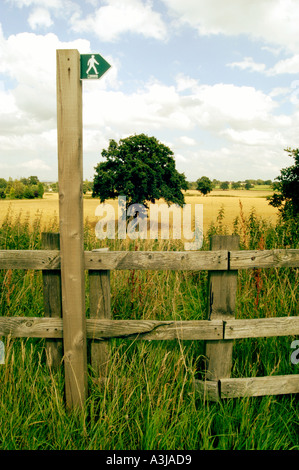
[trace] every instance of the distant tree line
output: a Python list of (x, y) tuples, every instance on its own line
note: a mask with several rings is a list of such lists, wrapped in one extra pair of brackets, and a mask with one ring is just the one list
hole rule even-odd
[[(44, 183), (45, 191), (49, 192), (53, 192), (58, 193), (59, 191), (59, 187), (58, 182), (53, 182), (51, 183)], [(93, 188), (93, 182), (86, 179), (86, 180), (83, 181), (83, 194), (85, 194), (88, 192), (92, 192)]]
[(27, 178), (14, 179), (10, 178), (6, 181), (4, 178), (0, 178), (0, 199), (29, 199), (42, 198), (45, 190), (43, 183), (40, 182), (37, 176), (31, 176)]
[(221, 181), (216, 179), (210, 180), (207, 176), (203, 176), (194, 182), (188, 182), (188, 189), (192, 189), (199, 190), (202, 194), (206, 195), (214, 189), (228, 190), (229, 189), (244, 189), (248, 190), (256, 186), (261, 186), (263, 185), (268, 186), (272, 186), (272, 182), (270, 179), (266, 180), (258, 179), (257, 180), (251, 179), (247, 179), (244, 181), (232, 181), (234, 182), (226, 181)]

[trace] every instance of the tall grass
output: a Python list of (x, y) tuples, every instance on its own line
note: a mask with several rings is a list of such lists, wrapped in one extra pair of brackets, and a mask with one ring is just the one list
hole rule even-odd
[[(68, 449), (130, 450), (139, 449), (175, 450), (220, 449), (299, 450), (298, 395), (230, 399), (217, 403), (208, 402), (194, 394), (193, 380), (200, 376), (203, 360), (203, 341), (141, 341), (114, 339), (110, 341), (111, 352), (108, 377), (105, 386), (97, 381), (89, 365), (89, 397), (82, 413), (67, 412), (64, 405), (64, 385), (63, 368), (55, 373), (47, 367), (43, 339), (16, 339), (1, 337), (5, 344), (6, 362), (0, 366), (0, 449)], [(206, 318), (208, 278), (207, 272), (136, 271), (111, 272), (112, 309), (113, 318), (180, 319), (186, 320)], [(298, 269), (276, 269), (244, 270), (239, 273), (236, 317), (248, 318), (298, 315)], [(236, 340), (234, 348), (232, 377), (242, 377), (298, 373), (298, 366), (290, 363), (292, 337)], [(2, 270), (0, 274), (1, 315), (28, 316), (43, 316), (42, 280), (41, 273), (32, 271)], [(241, 207), (233, 232), (239, 234), (241, 247), (245, 249), (298, 248), (298, 237), (293, 225), (280, 222), (274, 227), (252, 213), (246, 218)], [(58, 230), (56, 221), (50, 222), (48, 227), (41, 227), (39, 213), (31, 230), (26, 215), (14, 214), (10, 211), (0, 229), (0, 249), (40, 249), (41, 230)], [(109, 245), (111, 250), (126, 249), (178, 250), (183, 248), (179, 241), (117, 240), (100, 241), (95, 238), (93, 227), (86, 220), (84, 236), (86, 250)], [(225, 214), (222, 209), (215, 224), (211, 225), (202, 249), (209, 249), (209, 235), (228, 233), (225, 223)], [(86, 279), (86, 303), (88, 316), (88, 279)]]

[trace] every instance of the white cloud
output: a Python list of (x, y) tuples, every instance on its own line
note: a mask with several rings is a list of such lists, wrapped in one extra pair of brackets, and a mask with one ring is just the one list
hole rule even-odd
[(264, 41), (268, 45), (272, 45), (281, 46), (290, 51), (297, 52), (299, 45), (298, 25), (299, 19), (299, 13), (297, 0), (229, 0), (225, 1), (221, 0), (163, 0), (171, 14), (182, 24), (187, 24), (196, 29), (200, 35), (211, 35), (222, 34), (233, 36), (244, 34), (252, 38)]
[(184, 163), (188, 161), (188, 159), (183, 155), (176, 153), (175, 156), (176, 161), (180, 162), (184, 162)]
[(47, 6), (50, 8), (57, 8), (61, 6), (61, 0), (8, 0), (8, 2), (20, 8), (34, 6)]
[(28, 19), (28, 22), (31, 28), (31, 29), (35, 30), (41, 27), (49, 28), (53, 23), (49, 11), (43, 8), (36, 8), (30, 15)]
[(10, 92), (14, 97), (14, 103), (20, 111), (26, 113), (39, 121), (47, 120), (51, 118), (55, 119), (56, 109), (56, 49), (75, 48), (82, 52), (90, 52), (90, 45), (89, 41), (81, 39), (68, 43), (62, 43), (55, 34), (37, 35), (33, 33), (21, 33), (16, 35), (12, 35), (5, 39), (0, 28), (0, 59), (2, 72), (17, 82), (17, 87)]
[(220, 83), (212, 86), (204, 85), (198, 87), (196, 98), (201, 104), (200, 109), (204, 115), (203, 124), (206, 122), (207, 115), (209, 116), (208, 123), (212, 126), (212, 121), (219, 122), (227, 122), (236, 125), (252, 125), (253, 122), (260, 123), (269, 117), (271, 113), (276, 107), (276, 103), (268, 96), (255, 88), (246, 86), (238, 86), (231, 84), (222, 84)]
[(261, 50), (264, 50), (276, 56), (280, 55), (282, 53), (283, 49), (282, 47), (275, 47), (267, 46), (263, 46), (262, 45)]
[[(21, 167), (23, 161), (29, 161), (31, 166), (38, 165), (38, 161), (52, 157), (55, 169), (57, 161), (56, 143), (57, 139), (56, 122), (56, 49), (73, 48), (78, 49), (82, 52), (90, 52), (90, 41), (80, 40), (68, 43), (61, 42), (54, 34), (38, 35), (31, 33), (22, 33), (4, 38), (0, 24), (0, 52), (1, 70), (6, 79), (6, 84), (1, 83), (0, 92), (0, 124), (1, 128), (0, 145), (2, 153), (2, 158), (6, 158), (9, 162), (18, 159), (18, 164), (14, 164), (14, 168)], [(39, 165), (40, 171), (46, 171), (46, 167)]]
[(179, 92), (192, 89), (198, 85), (198, 80), (195, 79), (185, 75), (186, 74), (181, 73), (176, 76), (176, 87)]
[(20, 8), (29, 7), (41, 7), (48, 10), (65, 11), (63, 12), (68, 13), (71, 11), (77, 10), (78, 6), (76, 2), (71, 0), (5, 0), (13, 5)]
[(283, 96), (290, 94), (290, 88), (286, 87), (275, 87), (269, 94), (270, 97), (274, 97)]
[(279, 131), (269, 132), (269, 130), (264, 131), (258, 130), (260, 129), (236, 130), (231, 128), (223, 131), (221, 134), (227, 136), (231, 141), (247, 145), (258, 146), (275, 146), (278, 148), (282, 148), (284, 144), (284, 140), (282, 135)]
[(247, 70), (251, 72), (255, 72), (264, 73), (269, 76), (272, 76), (280, 74), (299, 74), (299, 54), (296, 54), (291, 57), (278, 61), (271, 69), (266, 69), (266, 65), (262, 63), (258, 63), (254, 62), (253, 58), (249, 57), (245, 57), (244, 60), (237, 62), (233, 62), (226, 65), (232, 68), (238, 68), (243, 71)]
[(195, 146), (196, 144), (195, 138), (194, 140), (193, 138), (186, 136), (181, 136), (179, 139), (179, 140), (183, 145), (188, 146)]
[(268, 70), (268, 74), (270, 75), (285, 74), (298, 74), (299, 72), (299, 54), (295, 54), (295, 55), (289, 58), (282, 60), (281, 60), (275, 64), (272, 68)]
[(80, 12), (81, 10), (80, 6), (73, 0), (5, 0), (15, 6), (28, 12), (28, 23), (31, 29), (35, 31), (41, 28), (44, 29), (49, 28), (54, 25), (54, 20), (58, 18), (68, 20), (73, 15)]
[(266, 68), (265, 64), (261, 63), (258, 63), (254, 62), (253, 58), (249, 57), (245, 57), (243, 61), (230, 63), (227, 65), (233, 68), (238, 68), (242, 70), (248, 70), (254, 72), (264, 72)]
[(82, 53), (86, 53), (90, 52), (90, 44), (88, 40), (80, 39), (67, 43), (61, 42), (55, 34), (37, 35), (33, 33), (21, 33), (4, 38), (0, 24), (0, 49), (1, 71), (19, 82), (17, 83), (30, 85), (34, 88), (41, 86), (51, 86), (55, 88), (56, 78), (56, 49), (72, 48), (77, 49)]
[(22, 163), (20, 166), (21, 167), (29, 170), (33, 170), (37, 171), (42, 170), (42, 171), (47, 170), (51, 170), (51, 167), (44, 163), (45, 162), (39, 159), (35, 159), (33, 160), (27, 161)]
[[(134, 133), (143, 132), (161, 137), (166, 134), (171, 149), (177, 147), (176, 161), (182, 165), (187, 162), (190, 175), (197, 174), (201, 165), (210, 169), (211, 177), (219, 177), (220, 170), (229, 166), (232, 172), (246, 172), (242, 168), (245, 160), (260, 177), (257, 165), (265, 164), (265, 173), (278, 165), (282, 147), (296, 145), (298, 114), (277, 116), (278, 101), (285, 98), (286, 89), (276, 88), (268, 95), (252, 87), (220, 83), (212, 85), (201, 83), (192, 73), (175, 75), (174, 85), (168, 85), (153, 79), (143, 83), (139, 81), (140, 87), (133, 93), (124, 92), (118, 79), (118, 71), (123, 64), (112, 56), (106, 58), (113, 66), (102, 81), (85, 82), (83, 88), (84, 164), (91, 169), (100, 158), (101, 149), (106, 147), (110, 138), (118, 139)], [(0, 57), (2, 73), (11, 79), (8, 90), (0, 86), (0, 124), (1, 128), (0, 147), (8, 162), (15, 158), (20, 169), (28, 172), (39, 171), (49, 174), (57, 171), (56, 134), (56, 49), (74, 48), (83, 53), (90, 53), (90, 42), (83, 39), (62, 43), (55, 34), (38, 35), (33, 33), (21, 33), (5, 38), (0, 29)], [(137, 0), (107, 0), (103, 6), (95, 10), (94, 16), (82, 17), (73, 6), (72, 26), (79, 31), (91, 31), (105, 41), (119, 39), (123, 33), (135, 33), (165, 41), (168, 31), (160, 15), (153, 10), (152, 2)], [(238, 29), (249, 30), (244, 19), (240, 18), (241, 26), (235, 19), (226, 23), (228, 4), (235, 5), (235, 1), (227, 2), (211, 1), (212, 9), (209, 2), (185, 0), (168, 2), (172, 11), (184, 11), (180, 21), (188, 22), (205, 34), (220, 32), (227, 34), (237, 34)], [(61, 13), (61, 1), (19, 0), (18, 4), (30, 8), (31, 27), (46, 26), (47, 11), (51, 20)], [(242, 61), (229, 64), (244, 70), (267, 73), (264, 64), (258, 64), (249, 56)], [(245, 3), (252, 6), (253, 10), (260, 10), (259, 3), (254, 1)], [(251, 33), (257, 38), (259, 27)], [(34, 15), (38, 8), (45, 14)], [(253, 25), (253, 20), (249, 14), (249, 23)], [(257, 23), (265, 19), (256, 17)], [(246, 5), (243, 15), (249, 10)], [(199, 12), (208, 13), (200, 17)]]
[(141, 34), (146, 37), (161, 40), (167, 39), (167, 29), (159, 13), (153, 10), (151, 2), (139, 0), (126, 0), (126, 2), (119, 0), (105, 0), (105, 5), (97, 9), (94, 13), (89, 15), (82, 19), (81, 14), (77, 12), (71, 19), (72, 29), (77, 32), (93, 32), (100, 40), (109, 42), (117, 40), (122, 34), (127, 33)]

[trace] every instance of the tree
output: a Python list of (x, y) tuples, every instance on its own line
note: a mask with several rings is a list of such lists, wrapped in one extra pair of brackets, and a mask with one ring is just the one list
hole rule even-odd
[(52, 183), (51, 182), (50, 187), (53, 192), (58, 192), (58, 182), (54, 182), (56, 183)]
[(250, 190), (253, 186), (251, 182), (248, 180), (247, 179), (244, 186), (246, 190)]
[(44, 193), (45, 189), (44, 191), (44, 186), (40, 181), (37, 186), (37, 191), (38, 195), (35, 197), (42, 198), (43, 198)]
[(6, 188), (8, 183), (7, 182), (4, 178), (0, 178), (0, 189), (5, 191)]
[(36, 176), (30, 176), (28, 179), (28, 184), (31, 185), (38, 185), (39, 181), (38, 177)]
[(206, 195), (211, 192), (213, 188), (213, 184), (211, 180), (207, 177), (205, 176), (203, 176), (196, 181), (197, 185), (197, 187), (196, 189), (200, 191), (203, 195)]
[(15, 180), (14, 183), (14, 198), (19, 199), (23, 199), (24, 195), (24, 192), (25, 188), (24, 184), (19, 181), (20, 180)]
[(237, 182), (232, 182), (232, 189), (236, 189), (235, 190), (240, 188), (241, 186), (241, 182), (239, 181)]
[(229, 189), (229, 182), (227, 181), (222, 182), (220, 183), (220, 187), (222, 190), (226, 190)]
[(191, 190), (196, 190), (197, 188), (197, 183), (195, 182), (187, 182), (188, 186), (188, 189)]
[(288, 148), (284, 150), (287, 151), (290, 156), (294, 158), (296, 164), (281, 170), (281, 174), (276, 178), (277, 182), (274, 182), (273, 189), (277, 191), (273, 196), (269, 197), (269, 204), (275, 207), (278, 207), (284, 218), (293, 217), (299, 214), (299, 149), (292, 149)]
[(161, 143), (154, 137), (149, 137), (144, 134), (140, 134), (121, 139), (118, 144), (115, 140), (111, 139), (107, 150), (105, 148), (101, 154), (106, 161), (99, 163), (95, 168), (96, 172), (94, 177), (92, 197), (99, 197), (102, 202), (110, 198), (114, 198), (122, 195), (127, 197), (127, 205), (137, 203), (142, 204), (147, 207), (147, 201), (153, 203), (158, 199), (163, 198), (169, 206), (172, 203), (182, 206), (184, 203), (184, 196), (181, 190), (187, 190), (188, 187), (185, 175), (178, 172), (175, 167), (174, 154), (168, 147)]
[(83, 182), (83, 194), (85, 194), (90, 191), (92, 191), (93, 187), (93, 183), (89, 181), (86, 178)]

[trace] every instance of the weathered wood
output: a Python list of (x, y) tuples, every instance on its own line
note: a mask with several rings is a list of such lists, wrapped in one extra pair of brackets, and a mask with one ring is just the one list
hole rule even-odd
[[(192, 340), (217, 339), (222, 338), (223, 330), (223, 321), (213, 321), (204, 320), (194, 321), (183, 321), (179, 322), (175, 321), (141, 320), (110, 320), (86, 319), (87, 338), (105, 341), (110, 338), (135, 338), (141, 340)], [(0, 317), (0, 335), (16, 337), (63, 338), (63, 323), (62, 319), (54, 318), (27, 317)]]
[[(229, 264), (231, 270), (242, 269), (270, 267), (299, 267), (299, 249), (288, 249), (286, 250), (242, 251), (236, 250), (229, 253), (227, 250), (184, 252), (146, 251), (117, 251), (105, 253), (89, 251), (85, 251), (84, 256), (84, 266), (86, 270), (118, 270), (129, 269), (152, 270), (205, 270), (212, 271), (217, 270), (222, 271), (228, 269), (228, 253), (230, 257)], [(55, 269), (60, 269), (60, 252), (56, 250), (0, 250), (0, 269), (34, 269), (38, 270)]]
[(230, 398), (248, 396), (256, 396), (275, 395), (295, 393), (299, 393), (299, 374), (295, 375), (271, 376), (264, 377), (244, 378), (228, 378), (220, 379), (221, 398)]
[(47, 270), (60, 269), (60, 251), (56, 250), (0, 250), (0, 269), (20, 269)]
[[(209, 272), (209, 320), (222, 320), (226, 321), (230, 319), (234, 318), (237, 286), (237, 281), (238, 271), (218, 272), (218, 271)], [(220, 340), (205, 343), (206, 367), (206, 378), (209, 380), (217, 380), (223, 377), (229, 377), (232, 365), (232, 359), (233, 341), (229, 341)], [(216, 235), (211, 238), (211, 250), (236, 250), (239, 246), (239, 237), (234, 235), (230, 236), (220, 236)]]
[(299, 335), (299, 316), (297, 317), (260, 318), (259, 319), (231, 320), (225, 322), (224, 335), (225, 339), (251, 338), (295, 335)]
[(93, 338), (104, 339), (114, 337), (128, 337), (139, 336), (138, 339), (149, 340), (176, 340), (174, 339), (187, 340), (217, 339), (222, 338), (223, 330), (223, 325), (221, 321), (210, 321), (206, 320), (194, 321), (169, 321), (147, 320), (98, 320), (88, 319), (87, 324), (88, 337), (92, 331)]
[[(90, 318), (95, 319), (111, 319), (111, 300), (110, 277), (110, 271), (106, 270), (99, 271), (95, 270), (89, 270), (89, 291), (90, 313)], [(109, 352), (109, 345), (107, 341), (100, 341), (94, 338), (93, 337), (91, 344), (91, 365), (97, 378), (102, 379), (108, 375), (108, 364), (110, 355)], [(109, 248), (105, 249), (101, 249), (101, 251), (108, 251)]]
[[(108, 252), (86, 251), (84, 254), (84, 268), (87, 270), (123, 270), (127, 269), (154, 270), (224, 270), (228, 269), (228, 255), (227, 251), (203, 252), (182, 252), (148, 251), (120, 251)], [(0, 250), (0, 269), (34, 269), (41, 270), (52, 269), (60, 269), (60, 252), (55, 250)]]
[(252, 250), (232, 251), (230, 254), (230, 268), (233, 269), (264, 268), (277, 267), (299, 267), (299, 249), (275, 249), (273, 250)]
[(213, 401), (217, 401), (220, 399), (218, 381), (203, 380), (199, 380), (195, 379), (194, 382), (194, 392), (200, 396), (205, 400)]
[(0, 317), (0, 335), (13, 337), (44, 338), (63, 338), (63, 320), (59, 318), (41, 317), (15, 317)]
[[(60, 270), (46, 270), (42, 272), (43, 276), (43, 291), (44, 313), (45, 317), (62, 318), (61, 280), (61, 274)], [(56, 370), (61, 366), (63, 354), (63, 344), (61, 340), (49, 339), (46, 342), (46, 350), (47, 362), (49, 366)], [(42, 233), (42, 247), (46, 249), (60, 249), (59, 233)]]
[(125, 270), (127, 269), (146, 270), (211, 270), (226, 270), (228, 267), (228, 254), (226, 250), (220, 250), (207, 252), (204, 251), (190, 252), (142, 251), (128, 251), (102, 252), (85, 252), (85, 269)]
[(68, 408), (82, 407), (87, 397), (87, 354), (85, 312), (84, 252), (83, 213), (83, 169), (82, 146), (82, 85), (80, 79), (80, 55), (78, 50), (57, 50), (57, 118), (58, 140), (58, 172), (59, 194), (60, 246), (62, 292), (62, 301), (64, 332), (64, 352), (66, 400)]
[[(299, 317), (281, 317), (276, 318), (245, 320), (233, 320), (226, 322), (218, 320), (181, 321), (183, 322), (147, 320), (110, 320), (86, 319), (88, 338), (101, 341), (114, 337), (125, 337), (137, 335), (141, 335), (139, 339), (161, 340), (167, 339), (205, 340), (210, 339), (217, 340), (223, 338), (223, 331), (227, 340), (235, 339), (280, 336), (290, 336), (299, 334)], [(52, 318), (26, 317), (0, 317), (0, 335), (8, 335), (25, 337), (63, 338), (63, 321)]]

